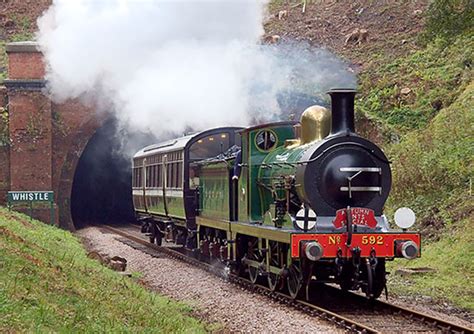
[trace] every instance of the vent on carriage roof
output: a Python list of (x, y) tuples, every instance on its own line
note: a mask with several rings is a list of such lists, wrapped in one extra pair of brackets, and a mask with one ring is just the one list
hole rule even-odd
[(172, 146), (176, 144), (177, 142), (177, 140), (173, 140), (172, 142), (168, 142), (163, 144), (154, 145), (145, 149), (144, 148), (144, 152), (147, 152), (155, 150), (166, 147)]

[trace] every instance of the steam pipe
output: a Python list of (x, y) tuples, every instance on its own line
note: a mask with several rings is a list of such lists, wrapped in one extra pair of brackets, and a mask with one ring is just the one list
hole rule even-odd
[(354, 117), (354, 103), (356, 91), (353, 89), (333, 89), (328, 92), (331, 98), (332, 116), (332, 124), (331, 133), (332, 135), (337, 134), (351, 132), (355, 132)]

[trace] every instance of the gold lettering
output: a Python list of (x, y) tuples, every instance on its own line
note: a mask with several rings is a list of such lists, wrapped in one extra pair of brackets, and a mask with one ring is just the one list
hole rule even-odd
[(329, 236), (329, 244), (332, 245), (336, 244), (336, 237), (334, 236)]
[(384, 243), (383, 236), (379, 236), (381, 235), (377, 236), (377, 244), (379, 245), (383, 245)]

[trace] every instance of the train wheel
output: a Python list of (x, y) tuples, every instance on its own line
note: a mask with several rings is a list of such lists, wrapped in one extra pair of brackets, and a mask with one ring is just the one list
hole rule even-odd
[(155, 239), (156, 240), (156, 244), (159, 246), (162, 246), (162, 234), (159, 232), (158, 232)]
[(150, 243), (154, 244), (155, 243), (159, 246), (163, 245), (162, 244), (162, 236), (160, 232), (157, 232), (157, 234), (153, 236), (149, 236), (151, 237), (149, 239)]
[(253, 266), (248, 266), (248, 270), (249, 276), (250, 281), (254, 284), (257, 282), (258, 278), (258, 268), (252, 267)]
[(271, 291), (276, 291), (279, 285), (280, 281), (280, 276), (274, 273), (270, 272), (267, 277), (268, 281), (268, 286)]
[(376, 299), (380, 296), (384, 289), (386, 284), (385, 261), (381, 258), (374, 270), (370, 265), (367, 260), (367, 282), (368, 284), (366, 292), (366, 296), (371, 299)]
[[(269, 262), (271, 266), (280, 268), (280, 263), (281, 251), (278, 242), (272, 241), (268, 241), (268, 246), (269, 252), (266, 254), (269, 258)], [(271, 291), (276, 291), (280, 287), (281, 279), (280, 275), (274, 273), (270, 271), (267, 275), (268, 286)]]
[(288, 291), (291, 297), (291, 298), (295, 299), (298, 295), (300, 291), (303, 284), (303, 276), (301, 270), (301, 269), (298, 265), (292, 264), (289, 269), (289, 271), (287, 279), (287, 285)]
[[(260, 252), (258, 246), (258, 239), (254, 239), (249, 241), (248, 243), (247, 258), (250, 260), (260, 263), (262, 260)], [(252, 264), (248, 264), (247, 267), (250, 281), (254, 284), (256, 283), (259, 277), (259, 268), (251, 265)]]

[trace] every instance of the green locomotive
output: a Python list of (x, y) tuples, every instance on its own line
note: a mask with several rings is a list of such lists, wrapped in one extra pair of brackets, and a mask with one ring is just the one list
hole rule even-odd
[(321, 106), (312, 106), (303, 113), (300, 122), (279, 122), (246, 128), (224, 127), (206, 131), (146, 147), (138, 152), (133, 158), (133, 199), (135, 210), (142, 223), (142, 232), (147, 233), (151, 242), (180, 245), (194, 255), (206, 261), (222, 263), (235, 274), (248, 276), (253, 283), (264, 280), (272, 290), (285, 289), (294, 298), (303, 291), (310, 292), (312, 282), (332, 282), (340, 284), (343, 289), (354, 290), (362, 289), (370, 298), (377, 298), (385, 286), (385, 261), (398, 257), (410, 259), (420, 256), (420, 234), (405, 231), (414, 223), (414, 213), (408, 208), (398, 209), (395, 222), (403, 229), (399, 231), (391, 230), (382, 209), (390, 192), (391, 174), (389, 162), (383, 152), (373, 143), (357, 135), (354, 129), (354, 90), (331, 90), (332, 112)]

